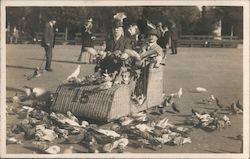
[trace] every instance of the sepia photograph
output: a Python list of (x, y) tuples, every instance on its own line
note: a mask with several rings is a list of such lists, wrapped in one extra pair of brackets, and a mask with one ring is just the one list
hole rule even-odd
[(170, 157), (167, 155), (189, 158), (189, 154), (200, 155), (200, 158), (211, 156), (244, 158), (249, 154), (249, 136), (248, 132), (249, 126), (249, 96), (249, 67), (249, 49), (249, 41), (245, 41), (249, 27), (249, 16), (245, 14), (249, 8), (249, 3), (217, 3), (193, 1), (184, 3), (161, 1), (151, 2), (133, 1), (114, 2), (105, 3), (101, 1), (62, 1), (60, 5), (56, 0), (40, 4), (32, 1), (17, 1), (13, 0), (9, 3), (5, 0), (1, 4), (1, 91), (1, 129), (1, 154), (18, 157), (25, 155), (29, 157), (35, 156), (42, 157), (62, 157), (62, 155), (80, 157), (87, 155), (91, 157), (114, 157), (143, 155), (147, 158), (155, 156)]

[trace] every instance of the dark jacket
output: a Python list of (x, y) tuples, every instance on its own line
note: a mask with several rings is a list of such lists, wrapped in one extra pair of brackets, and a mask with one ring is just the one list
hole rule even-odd
[(82, 47), (93, 47), (93, 40), (91, 39), (92, 35), (92, 33), (85, 31), (86, 29), (84, 25), (84, 28), (82, 30), (82, 36), (81, 34), (82, 42)]
[(53, 47), (54, 47), (55, 43), (55, 31), (53, 25), (52, 27), (48, 21), (45, 25), (43, 32), (42, 40), (41, 45), (43, 47), (47, 47), (47, 43), (48, 44)]
[(123, 36), (122, 36), (116, 41), (115, 42), (114, 38), (108, 39), (106, 41), (106, 51), (110, 51), (111, 53), (112, 54), (107, 56), (102, 60), (101, 60), (99, 64), (99, 68), (101, 68), (103, 74), (107, 69), (108, 73), (114, 73), (112, 72), (116, 71), (120, 72), (119, 71), (122, 65), (122, 63), (121, 59), (116, 57), (114, 52), (119, 50), (119, 51), (123, 52), (125, 49), (129, 49), (133, 48), (131, 47), (129, 39), (127, 39)]
[(172, 27), (174, 28), (171, 28), (170, 32), (171, 40), (178, 40), (178, 35), (179, 37), (178, 33), (178, 29), (176, 27)]
[(120, 50), (122, 52), (126, 49), (132, 49), (132, 48), (131, 44), (130, 39), (128, 39), (123, 36), (122, 36), (116, 41), (113, 39), (115, 38), (107, 39), (106, 44), (106, 51), (115, 52), (113, 51)]
[(169, 37), (170, 39), (169, 35), (170, 37), (169, 33), (170, 34), (169, 32), (171, 31), (166, 31), (163, 35), (163, 36), (158, 39), (157, 44), (161, 46), (162, 48), (166, 48), (166, 46), (169, 42)]

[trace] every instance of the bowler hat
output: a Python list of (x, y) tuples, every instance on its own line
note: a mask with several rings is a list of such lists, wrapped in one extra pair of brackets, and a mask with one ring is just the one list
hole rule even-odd
[(159, 31), (155, 29), (151, 29), (149, 33), (149, 35), (155, 35), (159, 38), (161, 35)]

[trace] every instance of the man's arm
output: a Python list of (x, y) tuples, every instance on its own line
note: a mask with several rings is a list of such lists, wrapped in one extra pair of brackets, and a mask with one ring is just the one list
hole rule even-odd
[(49, 37), (50, 36), (49, 33), (49, 23), (46, 23), (45, 26), (43, 35), (44, 37), (44, 41), (45, 45), (50, 46), (50, 42)]

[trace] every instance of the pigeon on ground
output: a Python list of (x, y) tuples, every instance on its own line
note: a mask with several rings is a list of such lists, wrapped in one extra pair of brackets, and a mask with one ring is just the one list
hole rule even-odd
[(244, 105), (240, 104), (239, 98), (236, 103), (236, 107), (242, 110), (243, 112), (243, 106)]
[(182, 94), (183, 94), (182, 89), (181, 87), (178, 92), (170, 94), (170, 96), (173, 98), (177, 98), (175, 97), (181, 98)]
[(191, 110), (194, 116), (195, 115), (196, 117), (197, 114), (201, 114), (196, 110), (195, 111), (192, 107), (192, 110)]
[(218, 115), (218, 109), (215, 109), (214, 111), (210, 113), (210, 116), (214, 118), (215, 117)]
[(178, 108), (178, 104), (177, 106), (173, 101), (172, 106), (172, 108), (174, 111), (179, 113), (180, 111), (179, 106)]
[[(27, 77), (27, 80), (31, 80), (33, 78), (40, 77), (41, 75), (40, 68), (37, 67), (34, 71), (33, 74)], [(25, 74), (25, 76), (26, 76), (26, 75)]]
[(198, 87), (197, 86), (196, 91), (201, 93), (202, 92), (207, 92), (207, 89), (206, 88)]
[(71, 75), (67, 77), (66, 81), (69, 82), (79, 82), (80, 79), (78, 77), (80, 73), (80, 67), (82, 66), (78, 65), (77, 67)]
[(33, 88), (28, 86), (24, 86), (24, 90), (26, 94), (27, 97), (31, 99), (35, 99), (43, 96), (46, 95), (50, 94), (49, 91), (45, 90), (47, 89), (41, 88)]
[(236, 103), (234, 101), (231, 105), (231, 109), (233, 114), (240, 114), (244, 112), (239, 108), (238, 108)]
[(19, 102), (20, 100), (19, 96), (18, 95), (18, 91), (17, 93), (16, 91), (15, 96), (12, 97), (12, 102)]
[(221, 109), (225, 108), (224, 107), (223, 103), (222, 105), (221, 103), (217, 97), (215, 97), (216, 105)]
[(55, 145), (54, 146), (50, 146), (49, 148), (45, 150), (46, 153), (51, 154), (58, 154), (60, 151), (60, 147)]

